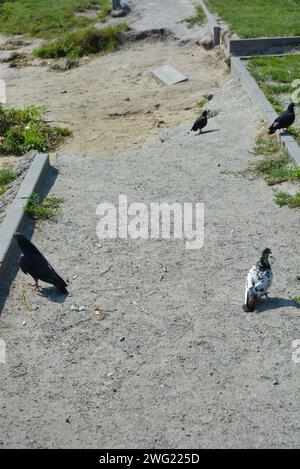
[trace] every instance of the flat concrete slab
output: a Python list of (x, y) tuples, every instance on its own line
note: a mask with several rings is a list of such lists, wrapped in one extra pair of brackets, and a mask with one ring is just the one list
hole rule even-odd
[(164, 65), (152, 71), (153, 74), (159, 79), (163, 82), (168, 85), (173, 85), (188, 80), (188, 78), (184, 76), (184, 75), (168, 65)]

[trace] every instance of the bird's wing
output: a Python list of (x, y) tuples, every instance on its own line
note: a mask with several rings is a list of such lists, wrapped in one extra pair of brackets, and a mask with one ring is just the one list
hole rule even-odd
[(252, 294), (258, 297), (262, 296), (269, 288), (272, 282), (272, 273), (271, 269), (261, 269), (257, 266), (254, 266), (250, 271), (248, 275), (248, 283), (247, 285)]

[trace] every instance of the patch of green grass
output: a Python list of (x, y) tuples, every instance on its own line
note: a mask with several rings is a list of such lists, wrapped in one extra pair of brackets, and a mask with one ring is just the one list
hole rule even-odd
[(95, 54), (101, 52), (110, 52), (116, 49), (121, 43), (121, 32), (127, 30), (128, 26), (125, 24), (116, 24), (118, 25), (109, 26), (100, 30), (93, 28), (78, 31), (70, 34), (56, 41), (42, 46), (34, 50), (34, 55), (41, 58), (54, 58), (67, 57), (74, 59), (91, 54)]
[(1, 170), (0, 171), (0, 197), (4, 194), (7, 188), (7, 185), (15, 179), (15, 175), (14, 174), (11, 170), (7, 169), (3, 169)]
[(294, 301), (299, 304), (300, 304), (300, 296), (296, 296), (295, 298), (294, 296)]
[(77, 12), (86, 10), (94, 5), (99, 5), (101, 9), (99, 15), (101, 20), (104, 21), (109, 13), (109, 0), (65, 0), (61, 1), (55, 0), (18, 0), (14, 1), (1, 2), (0, 7), (0, 32), (4, 34), (24, 34), (28, 36), (44, 38), (51, 38), (66, 34), (69, 31), (87, 26), (95, 22), (95, 18), (80, 17), (73, 15)]
[(282, 112), (284, 107), (282, 102), (286, 103), (291, 100), (291, 96), (296, 89), (292, 87), (292, 82), (300, 77), (300, 55), (288, 55), (281, 57), (253, 57), (248, 63), (248, 69), (263, 91), (270, 102), (278, 113)]
[(111, 12), (112, 8), (112, 0), (99, 0), (100, 8), (99, 18), (101, 22), (105, 22), (107, 18)]
[(295, 208), (300, 207), (300, 192), (298, 192), (294, 195), (291, 195), (287, 193), (283, 192), (280, 192), (276, 194), (275, 199), (274, 199), (276, 204), (280, 206), (284, 206), (286, 205), (290, 208)]
[(296, 54), (295, 55), (291, 55), (267, 57), (253, 57), (248, 64), (248, 69), (253, 76), (259, 83), (263, 83), (271, 81), (279, 84), (286, 84), (290, 85), (292, 81), (300, 77), (300, 56)]
[(193, 16), (188, 17), (182, 20), (181, 23), (186, 23), (186, 25), (188, 28), (192, 28), (197, 25), (201, 26), (204, 23), (205, 19), (205, 14), (201, 6), (197, 4), (196, 9), (196, 14)]
[(290, 173), (291, 170), (288, 167), (290, 160), (288, 156), (285, 155), (277, 157), (267, 157), (257, 162), (252, 165), (252, 171), (263, 176), (265, 180), (268, 185), (272, 185), (286, 181), (289, 179)]
[(7, 108), (0, 104), (0, 154), (5, 155), (15, 155), (20, 156), (31, 150), (43, 151), (52, 150), (64, 139), (71, 134), (67, 128), (49, 127), (42, 119), (43, 108), (35, 106), (30, 106), (23, 109)]
[(251, 154), (264, 156), (264, 158), (256, 162), (250, 166), (250, 171), (263, 176), (268, 185), (272, 185), (279, 184), (286, 181), (290, 181), (294, 182), (300, 179), (300, 168), (295, 168), (292, 163), (286, 149), (283, 148), (281, 143), (268, 137), (259, 136)]
[[(253, 164), (251, 164), (245, 174), (249, 171), (254, 174), (261, 175), (269, 186), (283, 183), (288, 181), (294, 183), (298, 183), (300, 180), (300, 168), (294, 166), (290, 158), (286, 149), (282, 145), (282, 144), (270, 137), (260, 135), (257, 139), (252, 154), (263, 156), (261, 160), (257, 161)], [(291, 208), (300, 207), (300, 191), (295, 196), (284, 192), (278, 192), (274, 199), (275, 203), (281, 206), (286, 205)]]
[(276, 140), (270, 138), (266, 138), (262, 136), (258, 136), (254, 147), (252, 151), (253, 156), (254, 155), (262, 155), (267, 156), (272, 155), (281, 151), (282, 147), (281, 143)]
[(300, 146), (300, 129), (292, 126), (289, 129), (289, 131), (298, 143)]
[[(286, 106), (286, 103), (292, 100), (292, 96), (297, 88), (292, 86), (293, 81), (299, 79), (300, 75), (300, 55), (289, 55), (281, 57), (253, 57), (248, 63), (248, 69), (257, 82), (269, 101), (278, 113), (281, 113)], [(300, 145), (300, 129), (291, 126), (290, 131)], [(297, 104), (298, 108), (300, 105), (300, 99)]]
[(202, 98), (198, 100), (196, 104), (197, 106), (197, 113), (202, 112), (203, 106), (209, 101), (205, 98)]
[(49, 219), (60, 213), (61, 209), (60, 206), (64, 199), (52, 196), (42, 198), (38, 193), (33, 193), (29, 198), (27, 204), (24, 208), (24, 210), (36, 219)]
[(222, 18), (228, 23), (232, 32), (236, 32), (242, 38), (278, 36), (293, 36), (300, 35), (300, 4), (299, 0), (262, 0), (207, 0), (209, 8), (213, 11), (217, 11)]

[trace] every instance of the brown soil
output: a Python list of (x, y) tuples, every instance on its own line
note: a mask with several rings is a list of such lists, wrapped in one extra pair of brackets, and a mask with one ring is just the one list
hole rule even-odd
[[(182, 46), (173, 41), (154, 41), (150, 39), (136, 43), (132, 43), (122, 50), (108, 55), (85, 59), (79, 67), (64, 72), (51, 70), (46, 66), (27, 66), (13, 70), (6, 64), (1, 65), (6, 68), (8, 104), (12, 106), (23, 106), (31, 104), (45, 105), (49, 114), (56, 124), (69, 127), (74, 135), (62, 146), (61, 151), (76, 155), (100, 155), (121, 152), (141, 144), (150, 137), (156, 136), (164, 129), (195, 118), (197, 111), (196, 103), (205, 93), (216, 90), (220, 86), (224, 87), (224, 79), (227, 79), (225, 66), (218, 58), (215, 51), (205, 51), (202, 47), (190, 44)], [(169, 64), (187, 76), (189, 81), (173, 86), (167, 86), (156, 79), (150, 71), (163, 64)]]

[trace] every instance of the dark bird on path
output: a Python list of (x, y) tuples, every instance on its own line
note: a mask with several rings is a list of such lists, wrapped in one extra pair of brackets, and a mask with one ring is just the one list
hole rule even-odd
[(255, 309), (255, 304), (260, 297), (264, 296), (268, 297), (268, 290), (272, 283), (273, 277), (272, 271), (271, 267), (269, 263), (269, 255), (271, 254), (271, 250), (269, 248), (265, 248), (262, 252), (262, 254), (257, 264), (252, 267), (249, 272), (247, 277), (245, 295), (245, 304), (243, 304), (243, 310), (246, 312), (253, 312)]
[(291, 103), (285, 111), (277, 117), (273, 123), (269, 128), (268, 133), (272, 134), (276, 132), (276, 130), (283, 129), (286, 131), (288, 130), (288, 127), (292, 125), (295, 119), (295, 115), (294, 110), (295, 104)]
[(32, 276), (35, 282), (32, 289), (40, 291), (40, 287), (37, 282), (40, 280), (46, 283), (54, 285), (62, 294), (69, 294), (66, 288), (67, 284), (56, 272), (47, 260), (33, 244), (23, 235), (19, 233), (15, 233), (14, 238), (22, 252), (19, 262), (20, 267), (23, 272)]
[(200, 134), (202, 130), (207, 124), (208, 118), (207, 120), (208, 113), (209, 112), (205, 110), (200, 117), (198, 117), (194, 123), (192, 128), (191, 131), (195, 131), (199, 130), (199, 134)]

